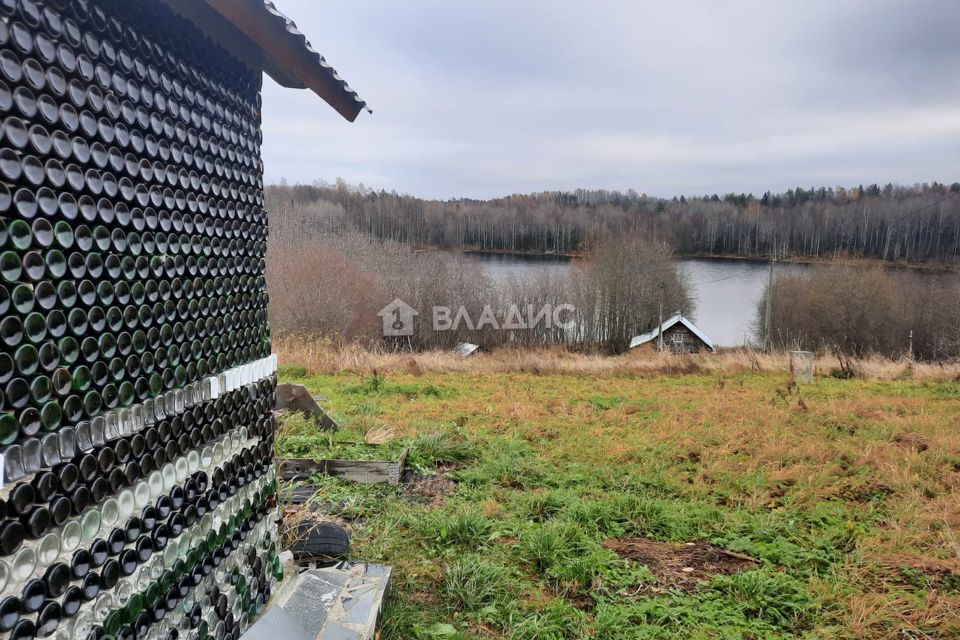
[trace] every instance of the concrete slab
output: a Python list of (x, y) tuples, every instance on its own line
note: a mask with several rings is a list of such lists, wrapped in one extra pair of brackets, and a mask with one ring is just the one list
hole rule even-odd
[(284, 586), (266, 613), (243, 635), (243, 640), (276, 640), (280, 638), (294, 640), (374, 640), (377, 626), (390, 585), (391, 568), (383, 565), (344, 562), (331, 567), (310, 569), (297, 575), (288, 573)]
[(280, 639), (287, 640), (313, 640), (317, 637), (301, 626), (293, 616), (281, 607), (270, 607), (242, 636), (243, 640), (276, 640)]

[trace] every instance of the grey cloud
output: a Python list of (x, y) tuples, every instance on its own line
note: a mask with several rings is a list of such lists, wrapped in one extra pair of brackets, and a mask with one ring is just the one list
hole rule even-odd
[(279, 3), (326, 57), (375, 110), (351, 126), (310, 93), (281, 89), (268, 80), (264, 90), (264, 151), (268, 181), (344, 180), (431, 197), (489, 197), (518, 192), (584, 187), (634, 189), (657, 195), (776, 190), (800, 185), (875, 182), (955, 181), (960, 170), (960, 84), (954, 80), (960, 56), (960, 3), (925, 0), (909, 3), (886, 0), (788, 2), (681, 0), (665, 3), (488, 0), (470, 3), (427, 1), (284, 0)]

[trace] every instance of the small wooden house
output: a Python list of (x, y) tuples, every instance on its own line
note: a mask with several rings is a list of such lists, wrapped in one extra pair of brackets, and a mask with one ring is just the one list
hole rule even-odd
[[(631, 340), (630, 349), (644, 349), (657, 352), (662, 347), (664, 351), (669, 351), (680, 354), (699, 353), (703, 351), (716, 351), (709, 337), (694, 325), (692, 321), (680, 314), (676, 314), (661, 325), (646, 333), (635, 337)], [(660, 337), (662, 332), (662, 341)]]

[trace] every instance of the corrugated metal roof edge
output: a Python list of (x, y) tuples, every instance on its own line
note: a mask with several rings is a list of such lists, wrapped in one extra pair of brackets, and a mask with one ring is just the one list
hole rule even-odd
[(336, 82), (340, 85), (343, 92), (354, 100), (356, 104), (356, 109), (351, 118), (344, 114), (348, 120), (353, 121), (360, 112), (365, 110), (372, 115), (372, 110), (356, 91), (350, 87), (348, 83), (342, 79), (333, 67), (327, 63), (323, 56), (315, 50), (308, 39), (298, 28), (293, 20), (281, 12), (271, 0), (262, 0), (263, 6), (276, 20), (281, 21), (286, 32), (298, 40), (303, 49), (311, 54), (318, 66)]
[(324, 100), (347, 120), (353, 122), (362, 110), (373, 113), (369, 106), (339, 75), (313, 47), (304, 34), (300, 32), (293, 20), (279, 11), (272, 0), (160, 0), (194, 23), (206, 34), (232, 51), (248, 64), (254, 64), (284, 87), (310, 89)]

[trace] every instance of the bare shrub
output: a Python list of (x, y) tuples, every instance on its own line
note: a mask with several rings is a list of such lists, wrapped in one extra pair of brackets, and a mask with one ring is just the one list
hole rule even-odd
[[(835, 266), (815, 269), (810, 276), (789, 276), (777, 279), (774, 284), (771, 320), (773, 346), (783, 348), (826, 349), (857, 357), (873, 353), (891, 354), (905, 346), (903, 329), (905, 325), (903, 310), (899, 301), (897, 285), (887, 273), (879, 269), (867, 269), (848, 266)], [(761, 302), (759, 314), (764, 314), (765, 299)]]
[(947, 273), (918, 277), (909, 271), (893, 275), (903, 296), (903, 303), (907, 320), (907, 331), (912, 333), (912, 356), (922, 359), (938, 361), (960, 356), (960, 275)]
[(272, 326), (287, 332), (313, 333), (339, 340), (348, 339), (370, 344), (378, 340), (380, 332), (376, 314), (378, 308), (377, 283), (375, 275), (359, 268), (356, 263), (335, 247), (316, 245), (293, 246), (280, 250), (272, 250), (268, 256), (267, 271), (270, 298), (269, 309)]
[[(861, 358), (873, 354), (894, 358), (914, 357), (926, 360), (944, 360), (960, 356), (960, 281), (955, 275), (927, 276), (853, 264), (815, 268), (809, 275), (779, 277), (774, 283), (771, 319), (772, 334), (771, 341), (774, 348), (824, 350), (839, 354), (840, 359)], [(766, 292), (758, 308), (758, 336), (764, 339)]]

